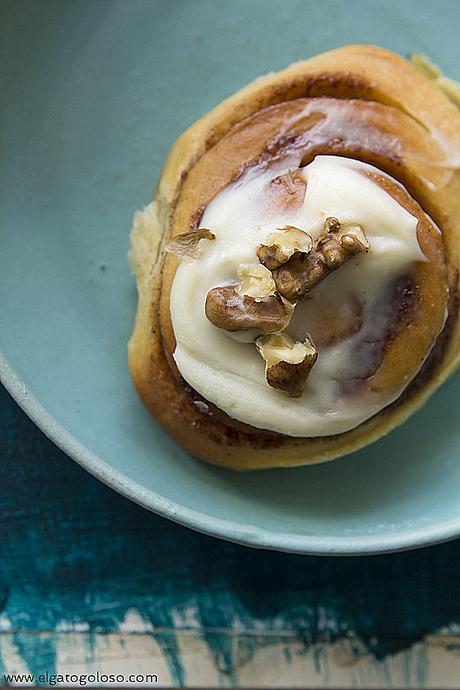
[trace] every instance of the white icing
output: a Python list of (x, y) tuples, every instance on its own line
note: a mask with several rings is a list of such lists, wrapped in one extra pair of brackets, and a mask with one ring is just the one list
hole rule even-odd
[[(217, 239), (201, 242), (204, 250), (198, 261), (180, 264), (176, 273), (170, 296), (171, 319), (177, 344), (174, 357), (180, 372), (186, 381), (205, 398), (234, 418), (256, 427), (294, 436), (320, 436), (340, 433), (355, 427), (397, 398), (408, 382), (401, 381), (401, 391), (388, 394), (351, 395), (344, 392), (344, 384), (362, 375), (372, 351), (372, 340), (383, 335), (385, 317), (384, 297), (390, 285), (412, 262), (424, 260), (416, 235), (417, 220), (362, 171), (376, 169), (356, 161), (333, 156), (319, 156), (302, 171), (308, 186), (303, 205), (295, 210), (286, 211), (268, 204), (268, 186), (273, 178), (286, 172), (292, 160), (264, 170), (252, 170), (217, 195), (206, 208), (200, 225), (212, 230)], [(363, 304), (363, 327), (356, 333), (333, 345), (318, 347), (319, 355), (301, 398), (293, 399), (269, 387), (265, 381), (264, 364), (253, 343), (243, 342), (214, 326), (207, 320), (204, 309), (207, 292), (213, 287), (235, 282), (239, 265), (257, 261), (256, 248), (275, 228), (290, 224), (317, 236), (327, 216), (335, 216), (342, 222), (355, 222), (363, 226), (370, 244), (370, 251), (351, 260), (312, 290), (310, 298), (298, 304), (288, 332), (299, 338), (321, 327), (318, 323), (330, 309), (348, 310), (355, 299)]]

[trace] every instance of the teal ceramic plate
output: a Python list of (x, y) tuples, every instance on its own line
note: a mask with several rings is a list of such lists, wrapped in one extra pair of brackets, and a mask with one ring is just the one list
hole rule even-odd
[(127, 371), (126, 344), (131, 331), (136, 301), (134, 282), (127, 265), (128, 235), (133, 212), (149, 201), (167, 151), (180, 131), (222, 99), (258, 75), (341, 44), (372, 41), (405, 54), (414, 50), (428, 53), (449, 75), (460, 79), (459, 2), (417, 1), (200, 0), (29, 2), (13, 1), (0, 4), (0, 42), (2, 49), (0, 191), (0, 282), (2, 373), (4, 384), (36, 423), (74, 459), (107, 484), (151, 510), (203, 532), (255, 546), (309, 553), (360, 553), (404, 549), (451, 538), (460, 534), (460, 432), (458, 420), (459, 376), (449, 381), (417, 415), (389, 437), (345, 459), (312, 468), (243, 474), (216, 469), (191, 458), (153, 421), (138, 399)]

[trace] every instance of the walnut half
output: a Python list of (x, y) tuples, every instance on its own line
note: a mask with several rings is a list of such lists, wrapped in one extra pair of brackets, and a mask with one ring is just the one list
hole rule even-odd
[(271, 271), (276, 269), (289, 260), (293, 254), (298, 252), (308, 254), (311, 250), (313, 246), (313, 240), (311, 235), (293, 226), (286, 226), (268, 235), (263, 245), (259, 245), (257, 249), (257, 254), (259, 261)]
[(311, 370), (317, 359), (318, 353), (312, 341), (307, 338), (304, 343), (298, 342), (285, 333), (276, 333), (276, 334), (261, 336), (256, 339), (256, 346), (265, 361), (265, 372), (267, 383), (272, 387), (284, 392), (290, 397), (300, 397), (303, 393), (306, 382)]
[(304, 298), (308, 292), (334, 270), (340, 267), (348, 260), (359, 253), (368, 251), (369, 243), (363, 229), (357, 224), (342, 224), (335, 218), (327, 218), (322, 232), (318, 238), (314, 247), (310, 253), (297, 252), (284, 264), (274, 271), (273, 275), (278, 292), (287, 299), (291, 301), (296, 301)]
[(259, 263), (253, 264), (243, 264), (238, 270), (238, 276), (240, 283), (236, 288), (237, 293), (242, 297), (246, 296), (254, 298), (256, 300), (262, 300), (274, 295), (276, 288), (271, 272), (266, 267)]
[(244, 264), (238, 269), (239, 284), (212, 288), (206, 296), (205, 311), (207, 318), (213, 325), (231, 332), (253, 330), (265, 333), (270, 333), (284, 330), (288, 325), (294, 310), (293, 305), (275, 292), (276, 288), (271, 272), (261, 264)]
[(211, 289), (207, 294), (205, 306), (205, 312), (208, 319), (213, 325), (231, 332), (244, 331), (254, 329), (263, 333), (271, 333), (285, 329), (288, 325), (294, 309), (292, 305), (277, 294), (271, 295), (263, 299), (258, 299), (245, 295), (241, 296), (237, 290), (237, 286), (223, 286)]

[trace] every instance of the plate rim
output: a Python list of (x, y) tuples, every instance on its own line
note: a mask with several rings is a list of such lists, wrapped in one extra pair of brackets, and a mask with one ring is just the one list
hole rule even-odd
[(338, 538), (273, 532), (267, 529), (212, 516), (204, 512), (190, 508), (146, 488), (111, 466), (109, 462), (92, 451), (75, 437), (48, 412), (18, 375), (4, 353), (0, 349), (0, 381), (13, 399), (39, 429), (70, 458), (103, 483), (123, 496), (150, 511), (183, 526), (204, 534), (249, 547), (313, 556), (347, 556), (374, 555), (400, 552), (453, 540), (460, 535), (460, 517), (428, 528), (408, 529), (395, 536)]

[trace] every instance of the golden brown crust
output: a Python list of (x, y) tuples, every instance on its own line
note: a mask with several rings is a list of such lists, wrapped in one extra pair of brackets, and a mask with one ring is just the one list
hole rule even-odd
[[(400, 424), (427, 399), (459, 363), (458, 272), (460, 249), (460, 171), (445, 165), (445, 156), (460, 153), (460, 115), (453, 105), (405, 60), (385, 50), (370, 46), (349, 46), (294, 65), (277, 74), (264, 76), (225, 101), (177, 139), (164, 168), (149, 219), (139, 218), (134, 230), (132, 258), (138, 281), (139, 305), (134, 332), (129, 345), (129, 362), (135, 385), (148, 408), (176, 439), (193, 454), (214, 463), (238, 469), (290, 466), (324, 461), (345, 454), (370, 443)], [(357, 158), (376, 166), (400, 180), (443, 230), (447, 259), (451, 317), (428, 361), (400, 400), (354, 430), (337, 436), (304, 439), (281, 436), (239, 424), (205, 401), (180, 378), (171, 356), (174, 340), (169, 315), (169, 292), (178, 262), (172, 256), (164, 260), (164, 245), (171, 235), (184, 232), (199, 221), (200, 209), (248, 164), (300, 143), (307, 163), (318, 153), (333, 153)], [(442, 300), (443, 282), (434, 275), (421, 275), (423, 311)], [(430, 223), (422, 218), (417, 231), (424, 250), (439, 262), (439, 247)], [(391, 346), (403, 349), (404, 337), (395, 339)], [(280, 109), (287, 125), (280, 135)], [(402, 203), (413, 203), (407, 195)], [(261, 153), (261, 141), (268, 144)]]

